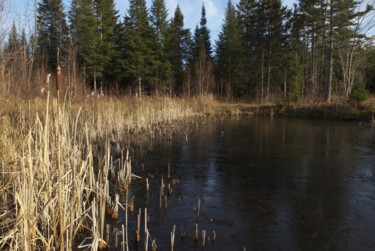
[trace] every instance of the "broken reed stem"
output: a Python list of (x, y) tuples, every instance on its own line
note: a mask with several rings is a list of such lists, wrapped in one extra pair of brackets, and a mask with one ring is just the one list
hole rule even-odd
[(198, 228), (198, 224), (197, 223), (195, 225), (195, 229), (194, 240), (197, 244), (198, 241), (198, 232), (199, 234)]
[(197, 212), (197, 217), (201, 216), (200, 215), (200, 207), (201, 201), (202, 200), (198, 199), (198, 203)]
[[(127, 251), (130, 249), (128, 249), (127, 230), (124, 229), (124, 225), (122, 225), (122, 247), (123, 251)], [(126, 232), (126, 237), (124, 236), (125, 234)]]
[(141, 240), (140, 233), (141, 217), (141, 208), (139, 208), (139, 212), (137, 216), (137, 224), (136, 237), (136, 241), (138, 244)]
[(170, 180), (171, 176), (170, 163), (168, 163), (168, 180)]
[(147, 225), (147, 221), (148, 223), (147, 218), (147, 208), (145, 208), (144, 211), (145, 212), (144, 215), (144, 229), (146, 236), (148, 231)]
[(205, 245), (206, 234), (206, 230), (202, 230), (202, 247), (206, 246)]
[(173, 231), (169, 234), (171, 234), (171, 251), (175, 250), (174, 249), (175, 232), (176, 226), (176, 225), (173, 226)]
[(108, 224), (106, 224), (106, 236), (105, 240), (108, 244), (110, 241), (110, 225)]
[(118, 214), (119, 198), (119, 194), (115, 194), (115, 200), (113, 208), (113, 211), (111, 217), (112, 215), (112, 219), (116, 219), (118, 218)]
[(118, 229), (116, 228), (114, 228), (114, 248), (117, 249), (118, 247)]

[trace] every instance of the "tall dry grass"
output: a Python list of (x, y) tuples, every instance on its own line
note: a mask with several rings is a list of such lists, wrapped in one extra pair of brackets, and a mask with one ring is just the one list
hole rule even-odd
[[(28, 101), (22, 100), (15, 102), (1, 100), (0, 117), (0, 157), (1, 161), (0, 188), (1, 193), (0, 212), (0, 248), (11, 250), (34, 250), (38, 249), (49, 250), (55, 249), (70, 250), (78, 246), (95, 249), (106, 245), (104, 238), (105, 215), (118, 206), (118, 199), (113, 199), (109, 193), (108, 174), (117, 175), (118, 185), (126, 191), (133, 177), (129, 154), (119, 142), (124, 142), (124, 138), (130, 135), (151, 134), (156, 130), (177, 120), (203, 114), (213, 102), (212, 97), (186, 100), (165, 98), (151, 98), (140, 101), (133, 98), (116, 99), (106, 98), (99, 99), (90, 97), (85, 102), (77, 103), (63, 102), (59, 105), (57, 99), (48, 96)], [(123, 152), (121, 161), (113, 161), (113, 143), (117, 143), (117, 151)], [(82, 233), (87, 237), (81, 245), (77, 242)], [(94, 155), (105, 161), (95, 164)], [(122, 241), (124, 246), (128, 246), (127, 239)], [(127, 202), (119, 208), (128, 206)]]

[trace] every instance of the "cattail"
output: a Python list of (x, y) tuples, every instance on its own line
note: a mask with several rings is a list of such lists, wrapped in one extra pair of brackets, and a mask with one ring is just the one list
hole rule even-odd
[(171, 196), (173, 189), (172, 191), (171, 183), (169, 183), (168, 186), (168, 196)]
[(58, 65), (56, 69), (56, 87), (57, 91), (61, 91), (62, 86), (62, 82), (61, 71), (60, 65)]
[(206, 246), (205, 245), (206, 235), (206, 230), (202, 230), (202, 247)]
[(197, 211), (197, 217), (201, 216), (200, 215), (200, 206), (201, 202), (199, 198), (198, 200), (198, 204)]
[(116, 228), (114, 228), (114, 237), (115, 241), (114, 239), (114, 246), (116, 250), (118, 247), (118, 229)]
[(152, 251), (156, 251), (157, 250), (157, 246), (155, 238), (152, 242)]
[(175, 232), (176, 226), (176, 225), (174, 225), (173, 230), (174, 231), (170, 233), (171, 235), (171, 251), (175, 250), (174, 249)]
[(198, 224), (195, 224), (195, 229), (194, 240), (197, 244), (198, 240)]
[(105, 241), (108, 243), (109, 243), (110, 229), (110, 225), (108, 224), (106, 224), (106, 237)]

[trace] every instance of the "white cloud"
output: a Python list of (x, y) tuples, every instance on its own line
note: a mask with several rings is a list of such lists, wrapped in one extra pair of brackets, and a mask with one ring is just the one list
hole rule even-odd
[(208, 0), (204, 1), (204, 2), (206, 10), (207, 17), (214, 17), (218, 16), (219, 12), (218, 9), (212, 0)]

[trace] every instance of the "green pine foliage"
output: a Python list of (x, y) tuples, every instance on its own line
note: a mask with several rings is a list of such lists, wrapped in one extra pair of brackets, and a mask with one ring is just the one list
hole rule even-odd
[[(369, 49), (364, 45), (366, 40), (358, 21), (374, 10), (370, 6), (365, 10), (357, 8), (359, 3), (353, 0), (344, 1), (332, 0), (300, 0), (290, 10), (283, 6), (281, 0), (239, 0), (236, 6), (229, 0), (226, 9), (222, 27), (214, 47), (211, 43), (211, 35), (207, 23), (206, 7), (202, 5), (200, 19), (192, 36), (189, 29), (184, 28), (184, 16), (178, 4), (172, 18), (168, 19), (168, 11), (164, 0), (152, 0), (150, 9), (147, 9), (145, 0), (129, 0), (129, 8), (120, 22), (114, 0), (72, 0), (69, 15), (69, 34), (65, 19), (64, 7), (61, 0), (40, 0), (37, 5), (36, 36), (32, 35), (29, 46), (25, 34), (20, 39), (14, 24), (3, 52), (19, 51), (21, 42), (23, 55), (35, 55), (34, 68), (44, 71), (53, 71), (57, 65), (57, 51), (60, 51), (60, 62), (64, 63), (69, 51), (69, 60), (75, 56), (81, 76), (96, 89), (96, 83), (107, 90), (116, 85), (131, 90), (133, 94), (174, 94), (203, 95), (211, 92), (229, 98), (239, 97), (254, 98), (264, 101), (283, 96), (295, 102), (305, 98), (312, 100), (330, 100), (331, 94), (348, 99), (352, 97), (351, 92), (358, 90), (357, 84), (369, 89), (375, 89), (371, 72), (370, 60), (365, 61), (363, 56)], [(360, 67), (365, 63), (367, 67)]]
[(229, 1), (226, 10), (224, 22), (222, 29), (216, 42), (216, 54), (215, 56), (216, 72), (217, 89), (220, 95), (224, 95), (230, 98), (235, 93), (240, 96), (244, 91), (241, 85), (241, 75), (240, 73), (242, 58), (241, 30), (240, 21), (237, 15), (235, 8), (230, 0)]
[(155, 47), (156, 51), (155, 58), (155, 74), (154, 78), (155, 80), (155, 84), (154, 88), (156, 93), (163, 93), (171, 88), (172, 76), (172, 65), (169, 59), (168, 41), (170, 36), (171, 36), (169, 28), (168, 30), (169, 25), (167, 21), (168, 15), (164, 0), (153, 0), (151, 10), (151, 26), (155, 33), (156, 39), (156, 43)]
[[(37, 62), (42, 66), (52, 71), (54, 71), (58, 64), (57, 60), (63, 61), (66, 54), (69, 42), (68, 31), (68, 27), (66, 21), (66, 16), (62, 0), (42, 0), (38, 2), (37, 11), (37, 36), (38, 34), (37, 43)], [(60, 58), (58, 60), (58, 54)]]
[(186, 70), (191, 56), (191, 37), (190, 30), (184, 28), (184, 17), (178, 4), (169, 25), (168, 30), (168, 36), (167, 49), (170, 63), (172, 67), (172, 74), (174, 85), (173, 90), (180, 94), (183, 90), (183, 85), (185, 77)]
[(156, 47), (157, 41), (155, 33), (150, 24), (150, 20), (146, 6), (145, 0), (130, 0), (128, 13), (125, 18), (124, 25), (124, 36), (125, 44), (124, 53), (125, 59), (124, 64), (127, 80), (134, 83), (135, 90), (140, 96), (144, 90), (150, 91), (156, 81), (155, 82), (156, 70)]
[(74, 0), (72, 3), (71, 9), (69, 13), (70, 24), (71, 24), (70, 28), (73, 45), (75, 49), (80, 70), (86, 80), (90, 82), (94, 81), (94, 77), (96, 77), (96, 72), (99, 72), (101, 70), (97, 63), (98, 53), (96, 49), (99, 43), (99, 38), (97, 34), (98, 27), (97, 26), (97, 20), (94, 13), (94, 6), (92, 0)]

